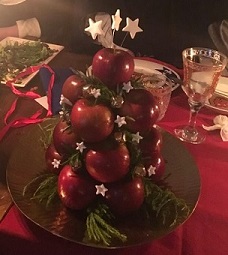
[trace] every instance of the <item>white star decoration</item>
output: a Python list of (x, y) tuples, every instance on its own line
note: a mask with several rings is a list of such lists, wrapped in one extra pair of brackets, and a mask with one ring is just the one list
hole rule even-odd
[(63, 111), (59, 111), (60, 118), (61, 117), (63, 117), (64, 113)]
[(59, 166), (61, 162), (61, 160), (53, 159), (53, 160), (52, 164), (54, 168), (59, 168)]
[(109, 190), (102, 184), (100, 185), (95, 185), (96, 189), (96, 195), (97, 195), (101, 194), (104, 198), (106, 192)]
[(151, 164), (147, 171), (148, 172), (148, 176), (155, 175), (156, 174), (155, 169), (156, 171), (156, 167), (153, 167)]
[(101, 35), (104, 34), (104, 33), (101, 26), (102, 24), (102, 20), (95, 22), (90, 18), (89, 19), (89, 26), (86, 28), (85, 29), (86, 32), (89, 32), (94, 40), (96, 39), (97, 35)]
[(120, 127), (125, 124), (127, 124), (125, 120), (125, 117), (120, 117), (118, 114), (117, 117), (115, 121), (114, 122), (118, 124), (118, 127)]
[(124, 31), (129, 32), (132, 39), (134, 39), (136, 33), (138, 32), (142, 32), (143, 30), (138, 26), (139, 20), (140, 19), (135, 19), (133, 22), (128, 16), (126, 19), (126, 23), (127, 25), (121, 30)]
[(132, 134), (132, 139), (133, 143), (135, 140), (138, 144), (142, 138), (143, 140), (143, 137), (139, 135), (139, 132), (135, 133), (137, 134)]
[(117, 31), (119, 30), (119, 26), (122, 20), (122, 18), (120, 16), (120, 11), (118, 8), (115, 14), (116, 15), (112, 15), (112, 22), (113, 20), (112, 25), (112, 29), (116, 30)]
[(134, 88), (131, 86), (131, 82), (130, 81), (126, 83), (123, 83), (123, 90), (124, 90), (128, 93), (130, 93), (128, 92)]
[(79, 143), (76, 143), (77, 147), (76, 150), (78, 150), (82, 153), (85, 148), (86, 150), (86, 147), (83, 142)]
[(93, 88), (95, 89), (91, 89), (90, 93), (96, 98), (97, 98), (101, 95), (100, 90), (101, 89), (97, 89)]

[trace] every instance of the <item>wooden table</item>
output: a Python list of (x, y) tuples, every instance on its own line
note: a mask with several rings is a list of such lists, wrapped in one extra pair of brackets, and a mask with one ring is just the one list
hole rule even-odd
[[(1, 199), (1, 195), (0, 196), (0, 218), (5, 213), (8, 208), (11, 201), (6, 188), (6, 176), (5, 178), (6, 169), (10, 155), (16, 145), (17, 141), (22, 134), (26, 133), (26, 127), (22, 128), (11, 129), (2, 140), (0, 143), (0, 194), (3, 194), (4, 198)], [(63, 50), (50, 62), (49, 66), (53, 68), (67, 68), (71, 67), (77, 70), (85, 71), (87, 67), (91, 65), (92, 57), (87, 55), (82, 55), (76, 54)], [(10, 108), (11, 105), (17, 96), (12, 93), (9, 87), (4, 86), (6, 85), (1, 85), (0, 94), (0, 130), (5, 126), (4, 121), (4, 117)], [(29, 117), (34, 113), (41, 108), (39, 104), (33, 100), (30, 99), (20, 98), (18, 102), (16, 110), (13, 114), (11, 119), (15, 119), (21, 117)], [(41, 83), (39, 75), (37, 75), (24, 87), (19, 90), (24, 91), (32, 90), (40, 94), (41, 96), (46, 94), (45, 93)], [(45, 109), (43, 115), (45, 115)], [(25, 104), (25, 99), (27, 101)]]

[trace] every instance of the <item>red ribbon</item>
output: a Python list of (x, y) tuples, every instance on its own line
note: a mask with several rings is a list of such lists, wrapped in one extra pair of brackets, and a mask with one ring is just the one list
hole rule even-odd
[[(11, 89), (12, 93), (13, 93), (19, 97), (12, 103), (12, 104), (9, 110), (6, 114), (4, 118), (4, 122), (6, 125), (0, 132), (0, 142), (11, 127), (13, 128), (22, 127), (27, 125), (41, 122), (47, 117), (52, 115), (51, 103), (52, 101), (52, 90), (54, 83), (54, 78), (55, 73), (54, 72), (49, 66), (45, 65), (40, 65), (38, 66), (33, 66), (29, 67), (17, 75), (14, 80), (7, 81), (6, 85)], [(51, 76), (48, 87), (48, 110), (45, 118), (39, 118), (42, 113), (41, 109), (38, 111), (30, 117), (29, 118), (21, 117), (14, 120), (8, 123), (7, 122), (7, 121), (11, 115), (12, 115), (16, 108), (17, 104), (19, 98), (22, 97), (33, 99), (39, 98), (41, 96), (40, 95), (36, 93), (31, 91), (23, 92), (20, 91), (12, 84), (17, 80), (35, 72), (39, 71), (41, 67), (44, 67), (48, 69), (51, 74)]]

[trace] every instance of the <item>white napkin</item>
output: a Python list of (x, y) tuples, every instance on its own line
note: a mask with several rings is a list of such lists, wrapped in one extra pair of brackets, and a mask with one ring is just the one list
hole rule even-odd
[(228, 141), (228, 117), (224, 115), (220, 115), (216, 116), (213, 120), (214, 124), (215, 125), (209, 126), (202, 125), (204, 129), (208, 131), (212, 131), (218, 129), (220, 129), (220, 135), (223, 141)]

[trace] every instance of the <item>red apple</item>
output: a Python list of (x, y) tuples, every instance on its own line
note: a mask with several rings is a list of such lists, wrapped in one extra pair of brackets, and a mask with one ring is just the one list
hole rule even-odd
[(58, 178), (58, 193), (61, 200), (64, 205), (69, 208), (75, 210), (80, 210), (85, 208), (95, 199), (96, 195), (96, 191), (95, 184), (92, 179), (90, 179), (77, 173), (75, 173), (70, 165), (65, 165), (61, 171)]
[[(48, 147), (45, 152), (45, 158), (47, 167), (50, 172), (57, 174), (59, 174), (59, 173), (63, 167), (63, 165), (61, 163), (63, 163), (63, 159), (64, 159), (63, 155), (61, 155), (57, 152), (56, 148), (55, 148), (53, 143), (51, 143)], [(53, 164), (54, 160), (58, 160), (60, 163), (61, 164)]]
[(132, 56), (127, 52), (121, 49), (103, 48), (96, 53), (93, 58), (92, 65), (92, 69), (93, 75), (100, 79), (103, 83), (111, 89), (115, 90), (118, 84), (129, 81), (134, 72), (134, 61), (133, 56)]
[(135, 178), (130, 180), (117, 183), (113, 183), (109, 185), (106, 185), (108, 190), (105, 197), (107, 202), (107, 203), (114, 214), (118, 216), (124, 216), (134, 212), (138, 210), (141, 206), (144, 200), (144, 185), (142, 179), (139, 177), (135, 177)]
[(76, 75), (70, 75), (65, 81), (62, 88), (62, 93), (65, 98), (66, 98), (73, 104), (80, 98), (82, 97), (83, 86), (85, 85), (85, 81), (80, 77)]
[[(165, 162), (163, 157), (161, 153), (157, 151), (153, 151), (155, 152), (151, 153), (150, 157), (145, 157), (143, 160), (143, 164), (147, 172), (147, 177), (148, 177), (155, 182), (160, 180), (164, 174), (165, 170)], [(150, 166), (155, 168), (151, 171), (149, 171)]]
[(70, 117), (72, 126), (75, 132), (80, 136), (83, 141), (88, 142), (98, 142), (103, 140), (109, 136), (113, 130), (114, 126), (114, 118), (113, 114), (110, 109), (106, 106), (101, 104), (95, 104), (86, 99), (79, 99), (74, 105), (72, 109)]
[(55, 147), (58, 152), (58, 153), (63, 154), (71, 153), (74, 149), (75, 151), (76, 143), (80, 141), (79, 137), (76, 134), (72, 129), (69, 123), (66, 121), (62, 119), (57, 123), (57, 124), (54, 129), (53, 134), (53, 142)]
[(129, 171), (130, 159), (129, 152), (127, 148), (124, 144), (116, 143), (118, 142), (112, 143), (110, 142), (105, 145), (98, 146), (88, 151), (85, 157), (86, 168), (89, 174), (96, 180), (103, 183), (107, 183), (117, 181), (124, 177)]
[(139, 143), (139, 147), (142, 153), (142, 156), (149, 156), (155, 151), (156, 151), (160, 152), (162, 144), (162, 136), (161, 132), (158, 128), (153, 126), (149, 131), (144, 134), (143, 139), (141, 139)]
[(159, 109), (157, 104), (152, 94), (148, 91), (144, 89), (134, 89), (127, 93), (123, 104), (119, 110), (118, 111), (118, 112), (121, 117), (124, 116), (126, 117), (126, 121), (127, 123), (126, 127), (132, 132), (145, 132), (150, 130), (156, 122), (158, 118), (159, 114)]

